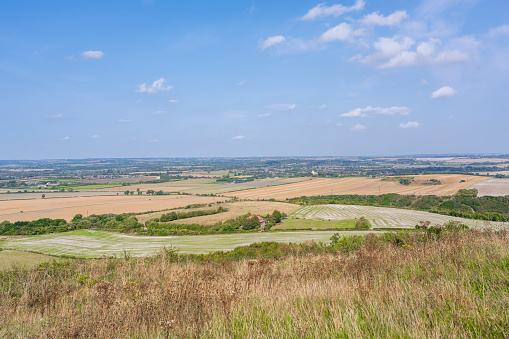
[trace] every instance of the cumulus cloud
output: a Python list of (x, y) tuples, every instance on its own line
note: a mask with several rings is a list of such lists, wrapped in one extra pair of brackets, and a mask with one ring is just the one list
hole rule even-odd
[(346, 23), (342, 23), (328, 30), (321, 35), (319, 40), (322, 42), (343, 41), (351, 41), (355, 37), (362, 34), (362, 30), (356, 30), (352, 29), (351, 25)]
[(51, 116), (51, 118), (56, 119), (62, 118), (64, 115), (62, 114), (55, 114)]
[(104, 53), (101, 51), (95, 51), (89, 50), (91, 51), (86, 51), (81, 53), (82, 56), (86, 59), (100, 59), (103, 57)]
[(238, 135), (231, 138), (234, 140), (242, 140), (246, 139), (246, 137), (242, 135)]
[(96, 134), (92, 136), (92, 138), (97, 139), (101, 138), (99, 137), (101, 136)]
[(387, 16), (385, 16), (376, 12), (366, 15), (361, 21), (362, 24), (369, 26), (395, 26), (400, 24), (404, 19), (408, 18), (408, 15), (406, 11), (399, 10)]
[(367, 129), (367, 127), (361, 124), (357, 124), (353, 126), (350, 129), (353, 131), (361, 131)]
[(374, 107), (368, 106), (365, 108), (357, 108), (346, 113), (339, 115), (342, 117), (367, 117), (370, 115), (367, 113), (372, 113), (380, 115), (400, 115), (404, 116), (409, 114), (409, 109), (406, 107), (400, 107), (396, 106), (384, 108), (380, 107)]
[(329, 16), (338, 17), (345, 13), (358, 10), (362, 10), (365, 4), (364, 0), (356, 0), (355, 4), (351, 6), (346, 6), (339, 4), (332, 5), (327, 7), (324, 3), (319, 4), (308, 11), (300, 20), (313, 20), (324, 17)]
[(267, 117), (271, 116), (271, 113), (262, 113), (264, 114), (260, 114), (257, 116), (262, 118), (263, 117)]
[(285, 42), (286, 40), (287, 39), (283, 36), (279, 35), (277, 36), (273, 36), (266, 39), (262, 44), (262, 50), (264, 50), (269, 47), (278, 45)]
[(178, 103), (178, 100), (174, 99), (171, 99), (167, 101), (170, 103)]
[(288, 110), (292, 110), (296, 108), (296, 104), (275, 104), (271, 105), (264, 107), (268, 109), (281, 110), (281, 111)]
[(239, 82), (235, 85), (239, 86), (243, 86), (246, 82), (247, 81), (243, 80)]
[(421, 126), (421, 123), (420, 123), (416, 121), (411, 121), (404, 123), (400, 123), (399, 126), (401, 128), (405, 128), (403, 129), (410, 128), (417, 128)]
[(158, 110), (153, 112), (154, 115), (158, 115), (166, 113), (166, 111), (162, 110)]
[(449, 97), (454, 95), (458, 92), (452, 88), (453, 87), (445, 86), (437, 90), (432, 93), (431, 98), (435, 99), (438, 98), (445, 97)]
[(328, 108), (328, 106), (324, 104), (317, 106), (311, 106), (311, 109), (322, 110), (324, 110)]
[(497, 37), (501, 35), (509, 35), (509, 25), (505, 24), (498, 27), (494, 28), (489, 31), (488, 36), (493, 37)]
[(65, 137), (58, 139), (64, 141), (71, 139), (69, 138), (71, 137), (66, 136)]
[(167, 91), (172, 89), (173, 87), (172, 86), (168, 86), (165, 84), (166, 82), (165, 78), (161, 78), (157, 80), (156, 80), (151, 84), (153, 85), (147, 86), (145, 82), (137, 87), (139, 88), (134, 91), (141, 93), (147, 93), (151, 94), (158, 93), (162, 91)]
[(436, 46), (441, 44), (441, 40), (430, 38), (428, 41), (419, 43), (414, 51), (409, 50), (416, 43), (413, 39), (406, 37), (401, 38), (395, 37), (389, 38), (381, 37), (372, 44), (376, 51), (374, 54), (364, 57), (357, 56), (350, 60), (357, 61), (364, 64), (377, 64), (379, 68), (387, 68), (404, 67), (427, 64), (436, 64), (434, 65), (468, 61), (469, 57), (467, 54), (457, 49), (451, 50), (446, 50), (439, 52), (436, 51)]

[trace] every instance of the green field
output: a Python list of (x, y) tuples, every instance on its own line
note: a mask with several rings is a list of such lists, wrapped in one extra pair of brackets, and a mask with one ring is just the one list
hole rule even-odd
[[(270, 241), (283, 242), (302, 242), (311, 240), (325, 242), (329, 242), (331, 236), (336, 232), (332, 231), (286, 232), (246, 233), (216, 235), (161, 237), (153, 237), (131, 236), (99, 231), (80, 230), (76, 231), (56, 234), (40, 235), (31, 237), (8, 240), (0, 242), (0, 248), (20, 250), (62, 256), (74, 256), (90, 258), (104, 256), (122, 256), (125, 251), (134, 256), (144, 256), (156, 254), (165, 246), (174, 246), (182, 253), (204, 253), (222, 250), (231, 250), (236, 247), (258, 242)], [(364, 232), (346, 231), (341, 233), (345, 235), (366, 233)]]
[(357, 220), (353, 219), (343, 220), (322, 220), (300, 219), (285, 219), (282, 223), (271, 228), (273, 230), (297, 230), (301, 229), (308, 230), (319, 230), (342, 229), (354, 229)]
[(49, 262), (62, 260), (63, 259), (42, 254), (25, 252), (17, 251), (5, 250), (0, 252), (0, 271), (5, 269), (9, 269), (13, 267), (32, 267), (37, 266), (44, 262)]

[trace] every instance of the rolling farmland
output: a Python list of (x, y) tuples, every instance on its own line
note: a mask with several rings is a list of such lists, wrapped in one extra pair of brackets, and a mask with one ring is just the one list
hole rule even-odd
[[(346, 205), (319, 205), (317, 206), (306, 206), (291, 214), (291, 218), (334, 220), (345, 220), (364, 217), (369, 221), (374, 228), (413, 228), (421, 221), (430, 221), (432, 225), (441, 224), (451, 220), (459, 221), (471, 227), (483, 227), (489, 224), (484, 221), (460, 218), (421, 211), (381, 207)], [(494, 226), (500, 226), (504, 223), (490, 222), (489, 225)]]
[(227, 198), (215, 197), (202, 197), (187, 195), (180, 196), (176, 195), (150, 196), (128, 196), (106, 196), (46, 199), (28, 200), (0, 201), (0, 221), (7, 220), (12, 222), (17, 221), (28, 221), (43, 218), (62, 219), (71, 220), (73, 216), (79, 213), (84, 215), (113, 213), (142, 212), (160, 210), (186, 206), (192, 204), (212, 203), (214, 201), (228, 200)]
[(509, 195), (509, 179), (490, 179), (474, 185), (470, 188), (474, 188), (478, 190), (478, 196), (504, 196)]
[[(174, 245), (180, 252), (189, 253), (204, 253), (222, 250), (231, 250), (238, 246), (248, 245), (255, 242), (271, 241), (282, 242), (293, 242), (316, 241), (329, 242), (330, 238), (336, 232), (330, 231), (247, 233), (215, 235), (166, 237), (152, 237), (130, 236), (98, 231), (81, 230), (67, 233), (40, 235), (27, 238), (22, 238), (0, 241), (0, 247), (5, 248), (26, 251), (32, 251), (45, 254), (78, 256), (87, 258), (100, 257), (104, 255), (111, 256), (122, 256), (125, 250), (134, 256), (146, 256), (156, 254), (165, 246)], [(348, 232), (338, 232), (343, 235), (364, 234), (367, 232), (346, 231)]]
[[(228, 211), (212, 215), (207, 215), (183, 219), (179, 219), (171, 222), (177, 224), (192, 224), (211, 225), (241, 216), (249, 213), (259, 215), (266, 215), (273, 212), (275, 210), (289, 214), (299, 209), (300, 205), (279, 202), (261, 201), (239, 201), (235, 202), (227, 202), (220, 205)], [(144, 222), (154, 218), (158, 218), (163, 214), (168, 212), (155, 212), (138, 216), (139, 222)], [(214, 210), (218, 208), (217, 204), (210, 207), (206, 207), (177, 210), (174, 212), (190, 212), (196, 210)]]
[(303, 196), (324, 195), (328, 195), (332, 194), (339, 195), (349, 194), (370, 195), (377, 195), (390, 193), (407, 194), (437, 195), (441, 196), (446, 195), (452, 195), (460, 189), (467, 188), (473, 184), (487, 180), (488, 178), (478, 176), (437, 174), (439, 175), (428, 175), (412, 176), (417, 180), (422, 181), (434, 179), (441, 181), (442, 185), (412, 185), (406, 186), (393, 181), (385, 181), (381, 179), (375, 179), (360, 177), (334, 179), (322, 178), (318, 178), (282, 186), (269, 187), (261, 188), (225, 194), (229, 196), (235, 196), (241, 199), (269, 199), (273, 198), (279, 200)]

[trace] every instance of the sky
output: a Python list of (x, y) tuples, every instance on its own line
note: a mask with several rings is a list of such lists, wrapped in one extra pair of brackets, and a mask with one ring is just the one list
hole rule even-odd
[(352, 156), (471, 153), (509, 153), (509, 0), (345, 0), (324, 2), (305, 0), (195, 0), (183, 1), (141, 0), (103, 1), (99, 0), (39, 1), (16, 0), (0, 2), (0, 160), (127, 157)]

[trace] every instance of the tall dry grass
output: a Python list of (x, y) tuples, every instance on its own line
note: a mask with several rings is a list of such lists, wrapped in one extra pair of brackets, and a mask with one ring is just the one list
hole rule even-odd
[(509, 332), (509, 237), (506, 233), (468, 231), (443, 235), (437, 240), (407, 234), (403, 244), (386, 243), (373, 235), (367, 237), (362, 248), (349, 254), (325, 254), (287, 257), (276, 261), (265, 259), (217, 263), (176, 262), (173, 253), (164, 253), (157, 257), (142, 259), (108, 259), (81, 261), (50, 265), (31, 270), (17, 270), (1, 273), (0, 318), (0, 336), (11, 338), (198, 338), (437, 338), (474, 337), (507, 338)]

